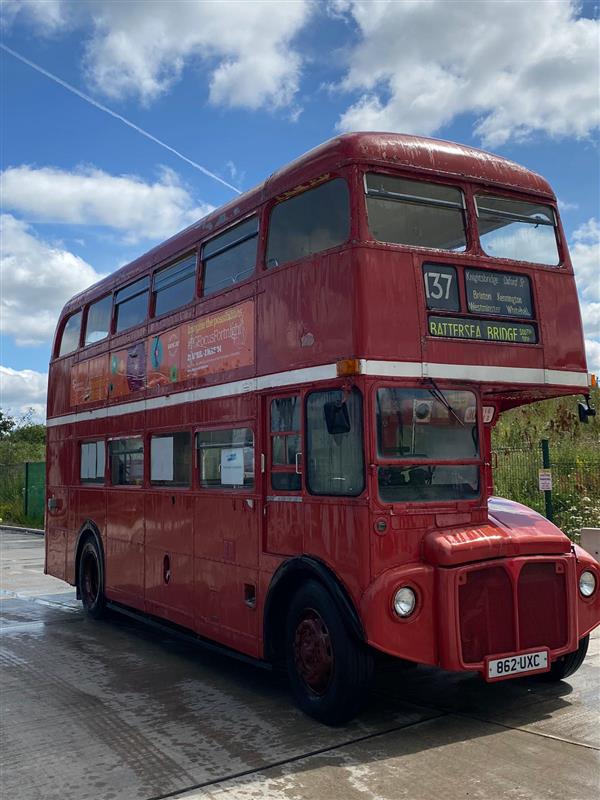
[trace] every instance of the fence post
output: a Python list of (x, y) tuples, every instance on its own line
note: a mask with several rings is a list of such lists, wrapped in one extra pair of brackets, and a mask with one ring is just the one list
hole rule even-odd
[[(549, 443), (549, 439), (541, 439), (542, 455), (542, 464), (545, 469), (550, 469), (551, 465)], [(553, 521), (553, 513), (552, 490), (544, 490), (545, 500), (545, 516), (551, 521)]]
[(25, 462), (25, 480), (24, 503), (24, 514), (26, 518), (28, 516), (29, 494), (29, 462)]

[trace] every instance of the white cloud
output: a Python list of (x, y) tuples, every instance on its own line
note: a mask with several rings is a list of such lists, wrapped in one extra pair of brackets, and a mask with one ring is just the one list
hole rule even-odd
[(0, 365), (0, 408), (10, 414), (18, 415), (26, 412), (29, 408), (33, 408), (36, 418), (43, 420), (46, 414), (47, 374), (31, 370), (17, 370), (6, 367)]
[(27, 224), (7, 213), (0, 217), (0, 239), (1, 243), (0, 262), (0, 332), (14, 335), (16, 343), (21, 346), (43, 343), (52, 338), (60, 310), (70, 297), (102, 278), (87, 262), (66, 250), (54, 246), (38, 238)]
[(137, 96), (145, 103), (151, 102), (169, 89), (180, 77), (187, 64), (192, 61), (210, 66), (210, 99), (214, 104), (254, 109), (264, 106), (275, 108), (288, 105), (297, 91), (301, 68), (301, 57), (292, 44), (292, 39), (303, 26), (311, 13), (311, 3), (306, 0), (293, 0), (283, 3), (261, 2), (191, 2), (187, 0), (158, 0), (151, 5), (151, 14), (146, 3), (92, 3), (94, 32), (86, 48), (86, 67), (89, 81), (105, 95), (114, 98)]
[(570, 250), (581, 301), (600, 304), (600, 226), (596, 218), (592, 218), (578, 227), (573, 233)]
[(521, 140), (540, 130), (552, 136), (586, 137), (600, 123), (600, 105), (598, 101), (598, 66), (600, 21), (576, 17), (578, 5), (571, 0), (547, 0), (543, 3), (511, 1), (479, 0), (476, 5), (466, 0), (404, 0), (400, 2), (370, 2), (366, 0), (344, 0), (334, 3), (334, 9), (356, 25), (361, 39), (348, 55), (349, 66), (340, 89), (362, 94), (341, 116), (337, 124), (340, 130), (394, 130), (430, 135), (462, 113), (478, 114), (475, 132), (487, 146), (498, 146), (511, 139)]
[(600, 376), (600, 341), (590, 339), (586, 339), (585, 341), (588, 372), (595, 374), (596, 376)]
[(190, 194), (173, 171), (163, 168), (160, 178), (153, 183), (147, 183), (135, 176), (128, 175), (114, 176), (93, 167), (82, 167), (72, 172), (50, 167), (35, 167), (23, 165), (6, 169), (1, 175), (3, 207), (39, 221), (107, 226), (123, 232), (128, 242), (134, 242), (142, 238), (157, 240), (163, 239), (203, 217), (214, 208), (207, 204), (195, 206)]
[(600, 374), (600, 226), (596, 218), (592, 218), (578, 227), (573, 234), (570, 249), (579, 295), (583, 324), (586, 337), (586, 348), (589, 371)]
[(60, 0), (2, 0), (2, 12), (1, 17), (2, 27), (10, 27), (20, 17), (33, 25), (37, 33), (48, 36), (61, 32), (68, 24), (67, 6)]

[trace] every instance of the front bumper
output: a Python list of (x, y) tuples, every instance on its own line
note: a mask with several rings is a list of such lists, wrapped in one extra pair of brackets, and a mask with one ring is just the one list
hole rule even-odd
[[(600, 589), (589, 599), (582, 598), (578, 590), (579, 574), (585, 569), (594, 569), (600, 586), (600, 569), (590, 556), (578, 547), (565, 554), (499, 558), (451, 567), (414, 564), (388, 570), (377, 578), (362, 598), (361, 614), (368, 642), (376, 648), (395, 656), (417, 662), (433, 664), (449, 670), (485, 671), (485, 663), (491, 657), (548, 648), (550, 662), (577, 649), (579, 640), (600, 623)], [(410, 585), (417, 592), (418, 606), (412, 617), (401, 621), (392, 611), (391, 600), (394, 592), (402, 585)]]

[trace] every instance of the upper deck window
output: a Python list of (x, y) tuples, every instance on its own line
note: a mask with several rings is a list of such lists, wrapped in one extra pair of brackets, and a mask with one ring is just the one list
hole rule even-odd
[(478, 218), (478, 229), (481, 246), (487, 254), (493, 257), (526, 261), (551, 266), (558, 266), (559, 258), (555, 229), (556, 221), (553, 209), (549, 206), (484, 194), (476, 194), (475, 199)]
[(196, 261), (196, 254), (194, 253), (155, 273), (153, 284), (153, 290), (155, 301), (154, 313), (156, 317), (188, 304), (194, 297), (195, 289)]
[(267, 250), (267, 267), (275, 267), (319, 252), (341, 244), (347, 240), (350, 230), (350, 213), (348, 185), (344, 179), (337, 178), (281, 202), (273, 208), (270, 221)]
[(97, 342), (107, 337), (110, 331), (110, 327), (112, 307), (112, 294), (107, 296), (91, 304), (88, 310), (85, 335), (85, 345)]
[(203, 246), (202, 253), (202, 259), (204, 266), (203, 295), (207, 295), (232, 286), (250, 276), (255, 269), (258, 237), (258, 218), (253, 216), (212, 239)]
[(146, 320), (148, 304), (149, 278), (145, 277), (140, 280), (118, 291), (115, 297), (115, 303), (116, 333), (140, 324)]
[(467, 246), (463, 192), (459, 189), (443, 185), (406, 179), (378, 173), (367, 173), (366, 179), (367, 207), (370, 231), (377, 241), (448, 250), (456, 252), (464, 251)]
[(82, 313), (79, 311), (69, 317), (63, 329), (58, 356), (63, 356), (73, 352), (77, 349), (79, 344), (81, 321)]

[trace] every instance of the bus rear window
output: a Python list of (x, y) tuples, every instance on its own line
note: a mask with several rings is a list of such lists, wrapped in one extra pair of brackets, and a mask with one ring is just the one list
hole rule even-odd
[(81, 320), (82, 315), (80, 310), (68, 318), (62, 333), (59, 351), (59, 356), (63, 356), (73, 352), (78, 348), (79, 343)]
[(421, 247), (442, 249), (457, 252), (465, 251), (467, 245), (463, 194), (460, 189), (443, 185), (411, 180), (378, 173), (367, 173), (366, 178), (367, 210), (370, 230), (374, 238), (379, 241)]
[(475, 198), (478, 229), (481, 246), (485, 253), (493, 257), (532, 262), (548, 266), (557, 266), (560, 262), (555, 231), (555, 216), (552, 207), (508, 198), (476, 193)]
[(272, 268), (325, 250), (341, 244), (347, 240), (350, 230), (350, 214), (348, 185), (344, 179), (336, 178), (281, 202), (273, 208), (270, 220), (267, 250), (267, 267)]

